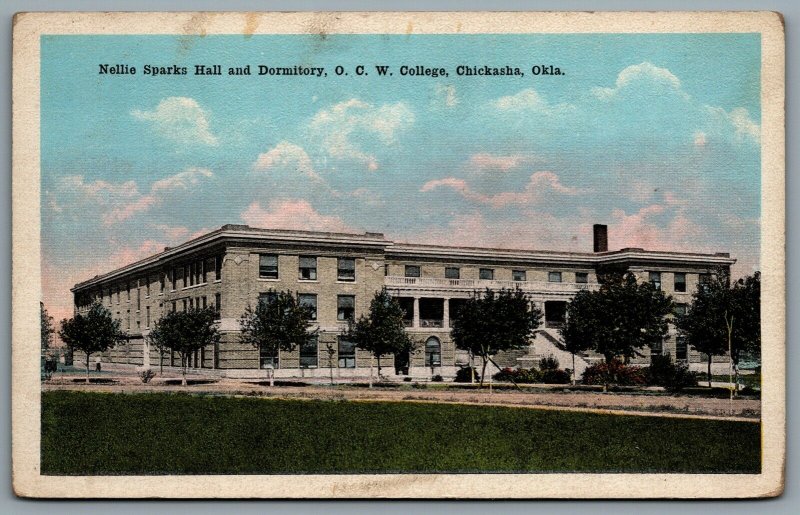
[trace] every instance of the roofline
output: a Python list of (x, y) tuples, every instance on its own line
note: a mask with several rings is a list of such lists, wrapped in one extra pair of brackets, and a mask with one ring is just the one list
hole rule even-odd
[(75, 291), (82, 288), (151, 266), (181, 254), (222, 241), (240, 241), (253, 240), (258, 241), (301, 242), (312, 242), (316, 244), (341, 245), (364, 247), (384, 248), (391, 243), (379, 233), (366, 233), (362, 234), (306, 231), (274, 230), (253, 228), (243, 225), (225, 225), (220, 228), (173, 247), (166, 248), (161, 252), (111, 271), (76, 284), (70, 291)]
[(367, 232), (362, 234), (348, 233), (266, 229), (252, 228), (246, 225), (233, 225), (229, 224), (146, 258), (76, 284), (70, 291), (74, 291), (155, 265), (178, 255), (223, 241), (264, 241), (313, 243), (319, 245), (341, 245), (382, 249), (390, 256), (411, 256), (446, 259), (456, 257), (478, 260), (503, 260), (526, 262), (536, 262), (547, 261), (559, 263), (567, 262), (590, 265), (618, 263), (628, 261), (694, 262), (703, 264), (732, 265), (737, 261), (725, 253), (708, 254), (659, 251), (648, 251), (636, 248), (627, 248), (616, 251), (589, 253), (451, 246), (398, 243), (387, 240), (382, 233)]

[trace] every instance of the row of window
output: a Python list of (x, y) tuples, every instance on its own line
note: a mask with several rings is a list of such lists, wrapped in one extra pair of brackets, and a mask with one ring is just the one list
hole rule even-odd
[[(675, 360), (684, 360), (684, 361), (688, 359), (688, 348), (685, 337), (676, 337), (675, 354)], [(651, 355), (661, 355), (663, 352), (663, 342), (659, 342), (651, 348)]]
[[(355, 316), (355, 295), (337, 295), (337, 320), (342, 321), (354, 320)], [(309, 309), (311, 316), (311, 320), (317, 320), (317, 294), (298, 293), (298, 304)], [(265, 303), (269, 304), (275, 300), (277, 296), (277, 292), (270, 292), (260, 293), (258, 299), (259, 303)]]
[[(419, 265), (405, 265), (405, 277), (414, 278), (418, 278), (421, 274), (421, 270)], [(494, 280), (494, 275), (495, 269), (491, 268), (479, 268), (479, 279), (484, 280)], [(445, 267), (445, 279), (460, 279), (460, 268), (456, 267)], [(523, 270), (512, 270), (512, 280), (518, 282), (523, 282), (527, 281), (527, 271)], [(551, 271), (548, 274), (548, 282), (562, 282), (562, 272), (556, 271)], [(588, 273), (584, 272), (575, 272), (575, 283), (588, 283)]]
[[(207, 296), (200, 296), (193, 298), (186, 298), (180, 299), (182, 310), (186, 311), (190, 309), (204, 309), (208, 307), (208, 301)], [(145, 306), (145, 328), (150, 328), (153, 321), (151, 318), (151, 306)], [(220, 316), (221, 308), (221, 293), (215, 293), (215, 303), (213, 306), (218, 317)], [(129, 332), (132, 327), (131, 309), (126, 311), (126, 328)], [(179, 308), (178, 300), (171, 301), (171, 311), (174, 312)], [(137, 330), (141, 329), (141, 320), (137, 318), (136, 323)], [(163, 303), (159, 303), (159, 311), (163, 313)], [(121, 311), (116, 311), (117, 319), (121, 319)]]
[[(274, 254), (259, 254), (259, 277), (265, 279), (278, 279), (280, 274), (279, 267), (278, 255)], [(317, 280), (317, 258), (312, 256), (299, 256), (298, 279), (302, 281), (313, 281)], [(337, 280), (342, 281), (351, 282), (355, 281), (355, 258), (337, 258)]]
[[(180, 287), (184, 288), (207, 283), (212, 272), (215, 281), (221, 279), (222, 256), (215, 256), (193, 261), (179, 266), (172, 267), (169, 271), (158, 274), (159, 293), (164, 294), (168, 281), (171, 291), (176, 291), (180, 282)], [(127, 282), (124, 286), (120, 285), (101, 287), (96, 294), (82, 294), (76, 301), (79, 307), (90, 304), (95, 299), (100, 300), (101, 303), (110, 305), (115, 302), (120, 305), (124, 289), (126, 301), (130, 302), (132, 298), (131, 289), (135, 289), (136, 310), (141, 310), (141, 301), (142, 287), (146, 298), (151, 296), (151, 285), (154, 281), (152, 275), (147, 275), (133, 283)]]
[[(686, 279), (687, 274), (677, 272), (673, 274), (674, 279), (673, 288), (674, 291), (683, 293), (687, 292)], [(660, 290), (662, 286), (662, 272), (649, 272), (649, 281), (655, 288)], [(711, 278), (711, 274), (699, 274), (699, 284), (703, 285), (709, 282)]]
[[(299, 364), (301, 368), (316, 368), (318, 364), (319, 347), (318, 338), (314, 336), (299, 346)], [(337, 346), (338, 368), (355, 368), (356, 344), (339, 336)], [(425, 344), (425, 366), (432, 367), (441, 366), (441, 343), (437, 337), (429, 337)], [(266, 348), (259, 348), (259, 360), (260, 368), (279, 368), (279, 357)]]

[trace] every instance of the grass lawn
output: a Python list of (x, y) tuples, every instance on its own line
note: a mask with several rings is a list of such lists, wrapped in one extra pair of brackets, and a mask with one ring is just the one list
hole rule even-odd
[(512, 408), (437, 404), (329, 401), (276, 400), (166, 394), (112, 394), (56, 391), (42, 393), (42, 473), (54, 475), (178, 474), (460, 472), (715, 472), (758, 473), (760, 469), (760, 424), (755, 423), (608, 415)]

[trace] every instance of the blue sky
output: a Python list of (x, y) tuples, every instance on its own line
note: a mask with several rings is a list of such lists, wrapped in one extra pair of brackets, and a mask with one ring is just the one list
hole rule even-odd
[[(760, 203), (760, 42), (758, 34), (636, 35), (593, 35), (285, 36), (46, 36), (42, 38), (41, 110), (43, 298), (57, 316), (69, 315), (70, 285), (227, 223), (247, 223), (253, 226), (382, 232), (394, 240), (536, 249), (591, 250), (591, 224), (607, 223), (611, 249), (628, 246), (687, 251), (728, 251), (739, 260), (735, 272), (742, 274), (758, 269)], [(196, 77), (191, 74), (194, 63), (230, 66), (325, 66), (329, 77)], [(454, 68), (461, 65), (520, 66), (526, 76), (501, 78), (457, 77)], [(154, 78), (141, 74), (144, 64), (189, 66), (190, 76)], [(450, 77), (399, 77), (400, 65), (447, 67)], [(125, 63), (137, 67), (136, 76), (98, 75), (98, 63)], [(533, 76), (529, 69), (538, 63), (559, 66), (564, 76)], [(395, 76), (379, 79), (373, 65), (390, 65)], [(354, 77), (352, 68), (365, 64), (369, 77)], [(351, 76), (334, 77), (336, 64), (351, 70)]]

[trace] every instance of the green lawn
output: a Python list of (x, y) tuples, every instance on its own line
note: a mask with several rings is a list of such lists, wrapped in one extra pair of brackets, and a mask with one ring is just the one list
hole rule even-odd
[(42, 393), (42, 473), (60, 475), (157, 474), (467, 472), (716, 472), (758, 473), (760, 469), (760, 424), (754, 423), (590, 414), (573, 412), (439, 404), (368, 402), (275, 400), (165, 394), (109, 394), (58, 391)]

